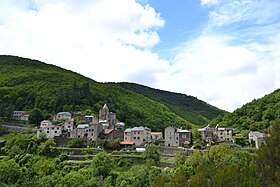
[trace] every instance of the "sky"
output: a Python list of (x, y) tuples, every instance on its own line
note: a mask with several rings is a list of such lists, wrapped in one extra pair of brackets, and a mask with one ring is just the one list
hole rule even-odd
[(14, 55), (39, 60), (49, 64), (53, 64), (76, 72), (100, 82), (132, 82), (164, 90), (176, 92), (194, 96), (217, 107), (228, 111), (232, 111), (253, 100), (261, 97), (272, 92), (280, 87), (280, 0), (132, 0), (59, 0), (0, 0), (0, 55)]

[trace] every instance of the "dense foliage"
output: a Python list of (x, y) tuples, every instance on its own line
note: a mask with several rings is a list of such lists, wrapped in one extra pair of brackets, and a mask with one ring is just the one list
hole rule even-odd
[(141, 94), (151, 99), (164, 104), (166, 106), (172, 111), (184, 119), (194, 124), (199, 125), (204, 125), (218, 116), (222, 116), (226, 114), (226, 112), (212, 106), (194, 97), (182, 94), (165, 91), (160, 90), (151, 88), (141, 85), (130, 83), (117, 83), (116, 85), (120, 86), (126, 89), (128, 89)]
[(100, 108), (107, 103), (111, 111), (116, 113), (119, 120), (125, 122), (127, 126), (137, 126), (141, 125), (150, 127), (154, 130), (161, 130), (165, 127), (174, 124), (180, 126), (184, 126), (191, 123), (178, 115), (172, 110), (164, 104), (127, 89), (122, 88), (116, 85), (112, 85), (99, 83), (73, 72), (51, 65), (34, 60), (11, 56), (0, 56), (0, 116), (10, 116), (12, 111), (19, 110), (31, 111), (35, 108), (41, 109), (46, 117), (50, 114), (54, 114), (61, 111), (68, 111), (72, 113), (79, 111), (86, 111), (90, 110), (97, 115)]
[(233, 147), (227, 144), (222, 144), (215, 146), (203, 151), (196, 151), (190, 156), (186, 156), (186, 152), (180, 152), (175, 156), (176, 168), (160, 168), (157, 164), (160, 152), (157, 147), (153, 145), (144, 153), (146, 160), (144, 163), (134, 164), (124, 157), (115, 157), (112, 155), (104, 152), (100, 152), (95, 155), (89, 165), (72, 166), (66, 163), (67, 155), (58, 152), (52, 139), (41, 141), (31, 134), (13, 134), (7, 138), (7, 142), (5, 147), (1, 149), (1, 153), (10, 156), (0, 160), (0, 186), (30, 186), (49, 187), (54, 186), (58, 187), (65, 186), (105, 186), (109, 187), (114, 186), (120, 187), (133, 186), (151, 186), (155, 187), (170, 186), (250, 186), (258, 187), (259, 186), (280, 186), (280, 162), (279, 146), (280, 120), (274, 122), (270, 130), (269, 130), (271, 137), (267, 139), (267, 143), (262, 145), (261, 148), (254, 153), (250, 153), (238, 147)]
[(280, 88), (272, 93), (265, 96), (261, 98), (256, 100), (256, 99), (251, 102), (246, 104), (232, 113), (229, 113), (223, 117), (219, 117), (211, 122), (214, 125), (218, 123), (222, 126), (231, 126), (239, 130), (249, 130), (253, 131), (257, 130), (259, 131), (263, 131), (268, 128), (270, 124), (273, 120), (278, 119), (280, 118)]

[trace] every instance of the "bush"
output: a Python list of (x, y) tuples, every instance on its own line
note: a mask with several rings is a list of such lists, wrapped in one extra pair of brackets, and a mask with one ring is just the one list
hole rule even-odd
[(85, 140), (84, 140), (80, 138), (75, 138), (73, 139), (68, 142), (68, 146), (72, 148), (82, 148), (86, 146), (86, 144)]

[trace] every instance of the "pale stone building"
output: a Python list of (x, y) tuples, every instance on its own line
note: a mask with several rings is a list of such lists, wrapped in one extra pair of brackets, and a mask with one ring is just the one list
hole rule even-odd
[(163, 139), (162, 132), (151, 132), (151, 138), (152, 142), (154, 142), (158, 140), (162, 140)]
[(228, 142), (233, 142), (233, 128), (219, 128), (218, 125), (214, 128), (211, 128), (210, 125), (207, 126), (203, 128), (197, 130), (201, 133), (201, 137), (202, 143), (203, 145), (210, 146), (212, 142), (213, 143)]
[(255, 145), (256, 148), (259, 148), (264, 142), (265, 144), (265, 133), (261, 133), (257, 131), (253, 131), (249, 133), (249, 140), (253, 141)]
[(216, 128), (216, 132), (215, 132), (218, 138), (218, 142), (233, 142), (233, 128)]
[[(108, 107), (106, 103), (101, 110), (100, 108), (99, 115), (99, 122), (103, 124), (105, 130), (106, 129), (115, 129), (115, 124), (117, 123), (116, 114), (112, 112), (110, 112)], [(107, 125), (108, 123), (108, 127), (106, 127)]]
[(11, 115), (12, 119), (27, 121), (29, 120), (29, 114), (28, 114), (24, 111), (13, 111), (12, 116)]
[(59, 125), (63, 127), (61, 128), (65, 131), (70, 133), (74, 128), (74, 119), (72, 118), (67, 120), (63, 123)]
[(40, 129), (37, 130), (37, 136), (39, 136), (39, 134), (43, 132), (46, 133), (48, 139), (49, 138), (54, 138), (56, 136), (60, 136), (62, 133), (62, 127), (57, 125), (53, 125), (51, 121), (47, 120), (43, 120), (45, 121), (42, 121), (40, 125)]
[(165, 140), (165, 146), (175, 146), (188, 147), (191, 143), (192, 138), (191, 131), (178, 128), (177, 128), (173, 126), (168, 126), (170, 127), (165, 128), (165, 134), (164, 132)]
[(73, 129), (70, 133), (70, 138), (84, 138), (90, 140), (95, 140), (99, 137), (98, 136), (102, 130), (102, 126), (96, 121), (94, 121), (88, 124), (81, 124), (76, 127), (78, 128)]
[(212, 141), (215, 141), (215, 137), (213, 132), (214, 132), (213, 128), (212, 128), (208, 125), (209, 126), (199, 129), (198, 128), (198, 132), (202, 133), (201, 134), (201, 138), (203, 146), (204, 145), (210, 146)]
[(100, 109), (99, 114), (99, 120), (108, 120), (109, 109), (106, 103), (105, 103), (102, 109)]
[(69, 112), (61, 112), (57, 113), (53, 118), (53, 122), (54, 121), (62, 119), (71, 119), (72, 117), (71, 113)]
[(144, 145), (146, 143), (150, 143), (151, 141), (151, 130), (149, 128), (140, 126), (142, 127), (139, 127), (129, 128), (124, 131), (124, 142), (134, 142), (136, 147), (139, 146)]

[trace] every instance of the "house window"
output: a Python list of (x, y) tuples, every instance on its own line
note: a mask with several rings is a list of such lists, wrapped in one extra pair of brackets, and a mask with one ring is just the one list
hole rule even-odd
[(136, 137), (133, 138), (136, 140)]
[(54, 128), (51, 129), (54, 130)]
[(145, 141), (145, 139), (142, 140)]
[(136, 138), (139, 139), (140, 139), (140, 137)]
[(127, 132), (125, 132), (125, 135), (127, 135)]
[(57, 131), (54, 132), (57, 133)]
[(172, 139), (172, 137), (169, 138)]
[(67, 127), (70, 128), (70, 126)]
[(136, 132), (133, 133), (136, 134)]
[(57, 127), (57, 130), (59, 130), (59, 127)]
[(137, 133), (140, 134), (140, 132)]
[(49, 131), (46, 132), (49, 133)]
[(178, 137), (176, 137), (176, 140), (178, 140)]
[(127, 140), (127, 137), (125, 137), (125, 140)]

